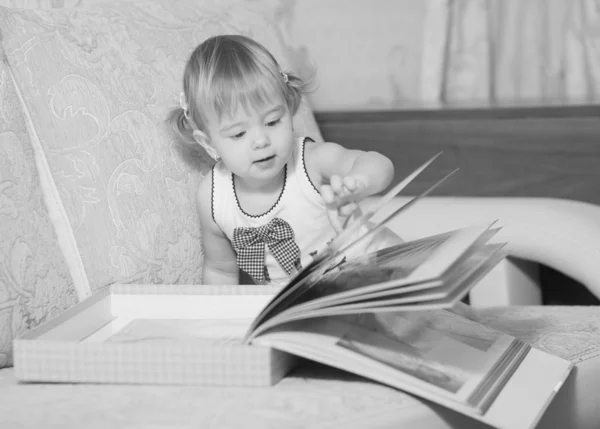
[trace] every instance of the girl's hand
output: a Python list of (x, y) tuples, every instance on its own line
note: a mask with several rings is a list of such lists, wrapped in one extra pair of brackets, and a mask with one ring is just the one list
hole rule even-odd
[(342, 177), (338, 175), (333, 175), (330, 179), (330, 184), (321, 186), (321, 194), (326, 204), (328, 217), (333, 227), (337, 233), (341, 232), (347, 217), (351, 215), (358, 207), (358, 203), (362, 198), (361, 191), (366, 190), (366, 182), (364, 178), (355, 176), (348, 176)]

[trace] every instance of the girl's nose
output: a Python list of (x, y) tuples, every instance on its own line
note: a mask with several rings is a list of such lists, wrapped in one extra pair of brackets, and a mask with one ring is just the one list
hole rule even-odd
[(256, 149), (261, 149), (267, 147), (270, 143), (268, 136), (263, 132), (258, 132), (253, 141), (253, 148)]

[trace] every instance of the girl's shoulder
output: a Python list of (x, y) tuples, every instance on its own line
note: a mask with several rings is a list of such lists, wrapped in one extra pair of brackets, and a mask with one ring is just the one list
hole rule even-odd
[(198, 186), (197, 192), (197, 196), (202, 197), (210, 196), (212, 194), (213, 174), (213, 169), (212, 169), (203, 176), (200, 180)]
[(308, 171), (314, 169), (314, 160), (318, 158), (321, 148), (324, 143), (315, 141), (309, 138), (305, 138), (300, 146), (301, 155), (304, 163), (304, 166)]
[(342, 146), (333, 142), (312, 142), (310, 143), (306, 143), (304, 146), (304, 160), (307, 168), (311, 168), (320, 171), (320, 166), (333, 162), (335, 163), (347, 150)]
[(329, 177), (328, 172), (329, 169), (328, 164), (335, 161), (339, 156), (337, 150), (340, 146), (335, 143), (329, 142), (315, 142), (311, 140), (310, 142), (306, 141), (304, 145), (304, 167), (310, 179), (315, 186), (319, 187), (324, 183), (325, 179)]
[(319, 156), (327, 154), (335, 154), (342, 150), (347, 150), (337, 143), (325, 141), (323, 142), (318, 142), (308, 139), (306, 139), (304, 144), (305, 156), (308, 154), (310, 156)]
[(324, 154), (327, 149), (327, 146), (331, 144), (328, 142), (318, 142), (308, 138), (305, 138), (301, 147), (303, 150), (303, 155), (305, 162), (311, 162), (315, 159)]
[(200, 180), (196, 193), (196, 202), (197, 210), (199, 214), (200, 220), (203, 225), (211, 224), (214, 222), (213, 213), (213, 197), (213, 168)]

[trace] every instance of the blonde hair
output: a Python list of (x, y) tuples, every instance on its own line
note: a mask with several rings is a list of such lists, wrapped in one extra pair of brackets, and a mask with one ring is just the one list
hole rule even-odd
[(268, 102), (268, 95), (274, 90), (280, 91), (292, 115), (297, 112), (307, 86), (301, 79), (294, 75), (281, 70), (276, 60), (266, 48), (250, 38), (240, 35), (219, 35), (207, 39), (192, 52), (185, 67), (183, 79), (183, 105), (174, 109), (170, 114), (168, 120), (183, 142), (194, 143), (193, 134), (194, 129), (207, 133), (207, 112), (213, 111), (219, 118), (224, 114), (233, 115), (236, 108), (240, 105), (246, 109), (259, 107)]

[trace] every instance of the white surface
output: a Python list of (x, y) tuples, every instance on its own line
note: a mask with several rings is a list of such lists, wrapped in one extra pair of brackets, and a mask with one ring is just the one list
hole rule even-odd
[(469, 293), (469, 304), (475, 307), (490, 307), (508, 305), (542, 305), (542, 296), (538, 273), (539, 269), (539, 265), (533, 262), (520, 260), (516, 261), (508, 258), (501, 262), (495, 267), (483, 278), (478, 283)]
[[(563, 273), (586, 286), (594, 295), (600, 298), (600, 206), (570, 200), (541, 198), (465, 197), (427, 197), (405, 212), (390, 221), (388, 226), (406, 240), (414, 239), (482, 222), (498, 220), (498, 225), (503, 227), (492, 240), (496, 242), (507, 242), (510, 256), (543, 264)], [(406, 203), (410, 197), (397, 197), (385, 211), (390, 213), (401, 204)], [(368, 201), (365, 206), (373, 203)]]

